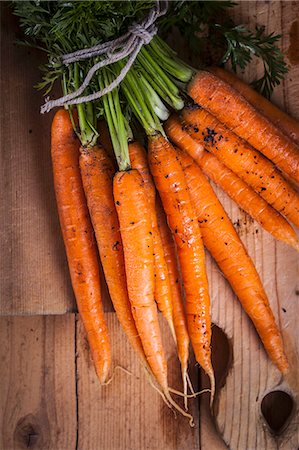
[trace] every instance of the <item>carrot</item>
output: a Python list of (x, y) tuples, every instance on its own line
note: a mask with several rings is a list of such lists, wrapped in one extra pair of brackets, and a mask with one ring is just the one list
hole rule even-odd
[(154, 298), (154, 266), (152, 226), (151, 215), (145, 187), (142, 177), (136, 169), (126, 170), (115, 174), (113, 186), (115, 202), (119, 220), (124, 252), (128, 291), (134, 319), (143, 347), (148, 362), (154, 375), (162, 389), (167, 401), (184, 415), (190, 419), (190, 425), (194, 423), (192, 417), (179, 407), (170, 396), (167, 378), (167, 365), (162, 344), (161, 335), (158, 320), (158, 313)]
[(299, 245), (297, 236), (294, 230), (287, 221), (244, 181), (237, 175), (228, 168), (215, 156), (204, 150), (202, 144), (191, 137), (187, 132), (177, 116), (174, 115), (169, 118), (164, 127), (169, 138), (179, 147), (191, 156), (210, 179), (219, 186), (245, 211), (252, 217), (267, 231), (272, 234), (275, 238), (283, 241), (292, 246), (299, 252)]
[(129, 154), (132, 168), (138, 170), (142, 177), (149, 204), (149, 209), (151, 214), (154, 252), (155, 276), (155, 299), (160, 310), (168, 323), (175, 341), (176, 339), (173, 320), (173, 313), (171, 287), (169, 277), (168, 271), (163, 248), (157, 221), (156, 208), (156, 191), (149, 169), (146, 151), (141, 144), (135, 142), (129, 144)]
[[(187, 371), (188, 367), (189, 347), (190, 340), (188, 333), (185, 311), (182, 294), (182, 287), (180, 281), (180, 276), (177, 264), (177, 260), (175, 247), (175, 243), (172, 236), (171, 231), (167, 223), (165, 214), (161, 202), (160, 198), (157, 197), (156, 206), (158, 225), (159, 228), (170, 280), (173, 309), (173, 318), (177, 344), (178, 354), (181, 366), (183, 384), (184, 388), (184, 393), (187, 393), (187, 386), (188, 376)], [(185, 407), (187, 410), (187, 399), (185, 396)]]
[(219, 67), (210, 67), (209, 71), (231, 86), (237, 91), (254, 107), (258, 110), (275, 125), (279, 128), (299, 146), (299, 122), (295, 119), (284, 112), (256, 91), (246, 83), (240, 79), (234, 74)]
[(103, 147), (96, 146), (91, 148), (81, 148), (80, 163), (81, 174), (85, 193), (91, 218), (95, 232), (98, 247), (103, 268), (110, 295), (118, 318), (131, 344), (136, 351), (144, 365), (147, 366), (147, 364), (140, 338), (137, 331), (131, 310), (131, 306), (128, 295), (124, 260), (123, 247), (121, 236), (119, 228), (119, 223), (114, 201), (113, 192), (113, 179), (115, 172), (114, 165), (111, 159), (107, 154)]
[(93, 235), (93, 231), (84, 194), (79, 167), (79, 150), (80, 144), (75, 136), (67, 110), (59, 110), (54, 117), (52, 125), (52, 132), (51, 149), (55, 191), (61, 228), (67, 255), (72, 284), (78, 307), (88, 338), (96, 371), (101, 383), (105, 384), (109, 372), (111, 361), (110, 343), (101, 300), (99, 268), (96, 247)]
[(200, 160), (203, 155), (205, 150), (204, 145), (197, 140), (193, 139), (190, 135), (186, 130), (184, 125), (176, 114), (172, 114), (164, 124), (164, 129), (169, 139), (177, 146), (192, 156), (196, 161), (200, 161)]
[(198, 362), (209, 376), (211, 381), (211, 401), (212, 403), (215, 387), (214, 374), (211, 362), (211, 351), (210, 347), (211, 335), (210, 302), (205, 266), (204, 250), (198, 224), (191, 203), (182, 168), (177, 158), (175, 151), (169, 142), (162, 135), (158, 134), (149, 138), (149, 157), (150, 167), (166, 213), (169, 225), (175, 238), (186, 295), (186, 305), (187, 321), (189, 334), (196, 358)]
[(198, 106), (183, 110), (183, 119), (188, 125), (188, 131), (193, 138), (198, 140), (204, 145), (207, 150), (215, 155), (228, 167), (240, 177), (256, 191), (260, 196), (297, 226), (299, 226), (299, 195), (286, 181), (280, 174), (278, 170), (262, 155), (232, 132), (230, 131), (213, 116), (202, 108)]
[(297, 182), (299, 182), (299, 149), (297, 145), (286, 136), (280, 130), (258, 111), (243, 97), (234, 89), (229, 85), (209, 72), (203, 71), (199, 71), (189, 85), (188, 92), (194, 101), (206, 109), (231, 130), (269, 158), (273, 163)]
[(204, 244), (216, 261), (224, 275), (228, 280), (246, 312), (254, 324), (268, 354), (283, 374), (288, 370), (288, 363), (284, 352), (282, 339), (269, 304), (268, 299), (258, 274), (255, 268), (231, 222), (208, 181), (194, 161), (186, 154), (178, 150), (177, 153), (182, 163), (193, 206), (199, 222)]

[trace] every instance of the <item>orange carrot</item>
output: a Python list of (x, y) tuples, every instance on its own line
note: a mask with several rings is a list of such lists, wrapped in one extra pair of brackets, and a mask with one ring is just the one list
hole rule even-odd
[(209, 376), (211, 381), (211, 401), (213, 401), (214, 389), (214, 374), (211, 362), (211, 351), (210, 347), (211, 335), (210, 301), (205, 266), (204, 250), (198, 224), (191, 203), (182, 168), (179, 162), (175, 151), (169, 142), (161, 135), (156, 134), (149, 139), (149, 159), (151, 171), (154, 177), (155, 183), (160, 194), (164, 209), (167, 215), (169, 225), (175, 238), (186, 295), (186, 307), (188, 330), (197, 361)]
[(210, 184), (192, 158), (180, 151), (177, 151), (183, 167), (193, 206), (201, 229), (203, 240), (205, 245), (216, 261), (224, 275), (230, 283), (246, 312), (253, 322), (270, 357), (283, 374), (288, 370), (288, 363), (284, 352), (282, 339), (269, 304), (268, 299), (258, 274), (231, 222), (213, 190)]
[(278, 167), (292, 178), (299, 184), (299, 147), (280, 130), (258, 111), (243, 97), (232, 87), (211, 73), (204, 71), (199, 71), (189, 85), (188, 92), (194, 101), (206, 109), (231, 130), (261, 152), (268, 158)]
[(205, 151), (203, 144), (197, 140), (191, 137), (189, 133), (186, 130), (184, 125), (176, 114), (172, 114), (164, 124), (164, 129), (169, 139), (178, 147), (188, 153), (191, 157), (199, 162)]
[(275, 125), (279, 128), (299, 146), (299, 122), (295, 119), (287, 114), (272, 103), (239, 78), (234, 74), (226, 70), (219, 67), (210, 67), (209, 71), (231, 86), (236, 90), (254, 107), (258, 110)]
[(89, 342), (96, 371), (101, 383), (105, 383), (109, 372), (111, 361), (110, 343), (101, 300), (99, 268), (96, 247), (93, 235), (93, 231), (84, 194), (79, 167), (79, 150), (80, 144), (74, 133), (68, 112), (64, 110), (59, 110), (54, 117), (52, 125), (52, 136), (51, 149), (55, 190), (59, 216), (73, 288), (77, 302), (79, 312), (85, 328)]
[(171, 330), (174, 339), (176, 340), (173, 319), (173, 314), (171, 288), (168, 271), (161, 239), (160, 233), (158, 228), (155, 203), (156, 203), (156, 190), (149, 170), (147, 156), (146, 152), (142, 145), (137, 142), (129, 144), (129, 154), (132, 168), (138, 170), (142, 177), (147, 196), (149, 203), (149, 209), (151, 214), (154, 251), (155, 275), (155, 299), (161, 312), (167, 321)]
[(98, 247), (103, 268), (110, 295), (118, 318), (131, 344), (136, 351), (144, 365), (147, 366), (142, 344), (135, 325), (131, 310), (131, 305), (128, 297), (122, 240), (119, 228), (119, 223), (113, 195), (113, 179), (115, 172), (114, 165), (111, 159), (103, 148), (97, 146), (90, 148), (81, 148), (80, 163), (81, 174), (85, 193), (91, 218), (95, 232)]
[(145, 355), (154, 375), (161, 387), (166, 400), (183, 414), (189, 418), (192, 425), (192, 417), (180, 408), (173, 400), (170, 395), (167, 378), (167, 366), (163, 348), (158, 320), (158, 313), (154, 298), (154, 266), (152, 224), (150, 209), (142, 177), (136, 169), (118, 172), (115, 176), (113, 188), (123, 244), (128, 291), (134, 319), (143, 347)]
[(275, 238), (283, 241), (292, 246), (298, 251), (299, 249), (299, 244), (297, 236), (294, 230), (286, 220), (246, 183), (237, 175), (228, 168), (215, 156), (204, 150), (202, 144), (191, 137), (187, 132), (177, 116), (174, 115), (169, 118), (164, 127), (170, 139), (183, 150), (187, 152), (196, 162), (210, 179), (217, 184), (244, 210), (252, 217), (267, 231), (272, 234)]
[[(187, 375), (189, 351), (189, 345), (190, 341), (188, 333), (185, 311), (182, 294), (182, 287), (180, 281), (180, 276), (177, 263), (175, 244), (169, 227), (167, 223), (165, 214), (161, 202), (160, 198), (157, 198), (156, 205), (158, 224), (162, 241), (171, 287), (171, 291), (173, 307), (173, 318), (175, 331), (176, 335), (178, 354), (181, 366), (183, 384), (184, 386), (184, 393), (187, 393), (187, 385), (188, 375)], [(187, 398), (185, 398), (185, 406), (187, 410)]]
[(193, 138), (198, 140), (204, 145), (207, 150), (215, 155), (228, 167), (240, 177), (271, 205), (297, 226), (299, 226), (299, 195), (286, 181), (268, 160), (239, 137), (230, 131), (213, 116), (202, 108), (198, 106), (183, 110), (183, 119), (188, 125), (188, 131)]

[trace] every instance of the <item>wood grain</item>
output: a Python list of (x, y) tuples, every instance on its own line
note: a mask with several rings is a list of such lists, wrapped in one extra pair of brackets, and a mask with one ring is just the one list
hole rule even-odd
[[(254, 330), (252, 325), (214, 263), (210, 261), (208, 270), (212, 300), (212, 319), (226, 334), (230, 343), (232, 355), (232, 361), (225, 385), (218, 394), (214, 420), (219, 432), (231, 450), (256, 449), (295, 449), (299, 446), (298, 425), (298, 365), (299, 347), (297, 319), (298, 315), (298, 254), (283, 244), (275, 241), (242, 211), (228, 199), (220, 189), (216, 188), (219, 197), (234, 223), (239, 225), (237, 229), (261, 276), (275, 316), (283, 334), (284, 343), (291, 366), (290, 374), (283, 380), (278, 371), (268, 359)], [(290, 46), (289, 32), (292, 24), (299, 16), (299, 2), (275, 2), (241, 2), (233, 10), (232, 14), (236, 23), (245, 23), (250, 29), (254, 29), (255, 24), (265, 25), (267, 32), (283, 33), (282, 50), (287, 54)], [(266, 394), (276, 390), (281, 390), (290, 394), (295, 404), (288, 427), (276, 435), (271, 430), (261, 412), (261, 403)], [(273, 100), (280, 107), (299, 119), (299, 81), (299, 65), (291, 66), (289, 73), (281, 85), (274, 91)], [(206, 420), (209, 413), (206, 401), (201, 409), (201, 441), (204, 450), (210, 448), (210, 440), (213, 435), (211, 421)], [(253, 62), (242, 76), (245, 80), (250, 81), (261, 74), (262, 66)], [(279, 398), (272, 403), (272, 408), (282, 415), (284, 406)]]
[(41, 79), (38, 67), (41, 62), (41, 52), (15, 45), (18, 30), (16, 18), (11, 15), (7, 2), (1, 2), (1, 102), (0, 121), (1, 125), (0, 212), (1, 221), (0, 296), (0, 314), (56, 314), (74, 310), (74, 302), (55, 204), (50, 155), (50, 139), (51, 115), (40, 116), (39, 106), (43, 101), (41, 94), (32, 88)]
[[(99, 449), (116, 450), (120, 449), (133, 450), (151, 450), (200, 449), (199, 438), (198, 405), (197, 401), (193, 402), (190, 410), (195, 417), (196, 427), (192, 429), (188, 424), (188, 420), (180, 416), (176, 419), (173, 413), (163, 402), (159, 394), (153, 390), (145, 376), (136, 357), (132, 352), (116, 318), (114, 313), (107, 313), (107, 319), (113, 349), (114, 373), (113, 381), (107, 386), (103, 387), (99, 386), (91, 363), (87, 344), (81, 321), (77, 321), (77, 354), (79, 414), (78, 419), (78, 445), (81, 450)], [(169, 365), (169, 382), (172, 387), (181, 390), (181, 385), (179, 364), (175, 352), (172, 338), (164, 319), (160, 317), (160, 322), (164, 341), (164, 345)], [(122, 367), (131, 372), (130, 376), (120, 369), (115, 369), (116, 366)], [(197, 389), (195, 373), (194, 388)]]
[(75, 319), (73, 314), (68, 316), (34, 317), (20, 317), (0, 318), (0, 339), (2, 344), (0, 348), (1, 374), (0, 407), (0, 450), (39, 449), (51, 449), (56, 450), (75, 449), (77, 425), (76, 420), (76, 389), (75, 366)]
[[(95, 373), (81, 320), (73, 314), (62, 316), (0, 318), (0, 339), (5, 344), (0, 347), (1, 375), (0, 410), (0, 450), (19, 450), (27, 448), (43, 450), (103, 450), (155, 450), (196, 449), (200, 449), (199, 436), (198, 402), (193, 400), (191, 411), (195, 418), (196, 427), (191, 429), (186, 419), (175, 416), (149, 384), (121, 329), (115, 314), (107, 312), (107, 320), (113, 347), (113, 360), (114, 374), (113, 379), (109, 385), (101, 387)], [(181, 389), (179, 364), (175, 354), (173, 342), (166, 323), (161, 316), (161, 323), (166, 351), (169, 363), (169, 381), (172, 387)], [(198, 389), (197, 380), (197, 368), (193, 381), (194, 389)], [(125, 368), (131, 375), (121, 370), (116, 366)]]

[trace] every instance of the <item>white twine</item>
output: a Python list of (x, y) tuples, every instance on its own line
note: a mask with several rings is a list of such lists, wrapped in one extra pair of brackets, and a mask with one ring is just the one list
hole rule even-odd
[[(65, 65), (97, 56), (106, 55), (104, 59), (94, 65), (89, 71), (80, 87), (75, 91), (60, 98), (53, 100), (46, 99), (45, 103), (41, 108), (41, 114), (48, 112), (56, 107), (66, 106), (88, 102), (95, 100), (110, 92), (121, 83), (132, 66), (142, 46), (149, 43), (157, 33), (156, 20), (167, 12), (168, 5), (168, 1), (156, 0), (156, 5), (151, 10), (146, 18), (139, 23), (134, 24), (130, 26), (127, 33), (117, 39), (89, 48), (76, 51), (62, 56), (62, 61)], [(89, 84), (95, 73), (100, 69), (130, 56), (127, 62), (118, 75), (108, 86), (101, 90), (85, 96), (81, 96)]]

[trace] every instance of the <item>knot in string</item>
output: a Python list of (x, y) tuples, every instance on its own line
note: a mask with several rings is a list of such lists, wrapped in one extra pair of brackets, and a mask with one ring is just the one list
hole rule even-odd
[(153, 37), (157, 32), (157, 28), (154, 24), (150, 27), (147, 29), (143, 26), (139, 24), (134, 24), (133, 26), (129, 27), (129, 32), (133, 35), (137, 37), (142, 41), (143, 45), (147, 45), (151, 41)]
[[(81, 49), (74, 52), (62, 55), (61, 60), (64, 65), (66, 65), (98, 56), (102, 56), (102, 59), (91, 67), (80, 87), (75, 91), (55, 100), (50, 100), (47, 98), (45, 103), (41, 108), (41, 113), (49, 112), (55, 107), (67, 106), (89, 102), (97, 99), (110, 92), (121, 83), (132, 66), (142, 46), (148, 44), (157, 33), (157, 27), (155, 24), (156, 20), (167, 12), (168, 5), (168, 1), (156, 0), (155, 6), (150, 11), (147, 17), (140, 22), (130, 26), (127, 33), (117, 39), (85, 49)], [(96, 72), (100, 69), (121, 60), (127, 57), (129, 58), (117, 77), (107, 86), (103, 89), (88, 95), (82, 95)]]

